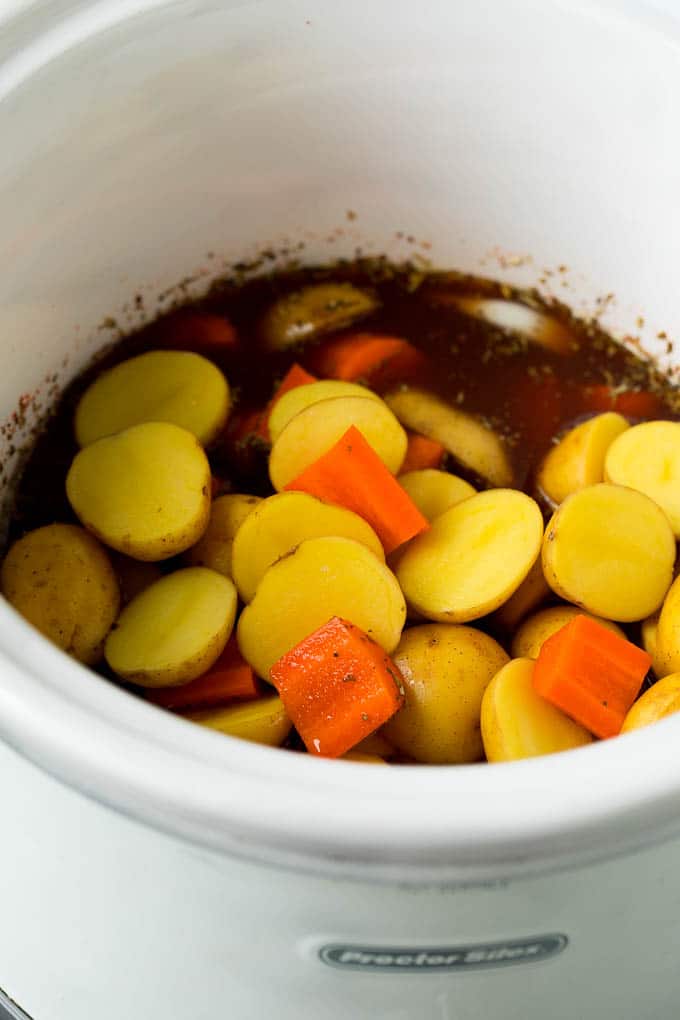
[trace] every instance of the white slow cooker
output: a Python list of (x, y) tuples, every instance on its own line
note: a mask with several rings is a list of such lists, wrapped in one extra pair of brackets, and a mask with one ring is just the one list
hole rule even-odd
[[(552, 0), (274, 0), (39, 0), (0, 6), (0, 411), (6, 504), (22, 445), (60, 387), (123, 327), (147, 319), (179, 293), (200, 293), (227, 264), (266, 248), (295, 250), (309, 262), (365, 251), (414, 256), (543, 288), (641, 342), (673, 367), (663, 336), (680, 335), (680, 22), (641, 3)], [(0, 603), (0, 986), (8, 1016), (41, 1020), (421, 1020), (589, 1020), (675, 1017), (680, 996), (680, 718), (569, 754), (499, 766), (369, 768), (269, 750), (206, 731), (134, 699), (67, 658)]]

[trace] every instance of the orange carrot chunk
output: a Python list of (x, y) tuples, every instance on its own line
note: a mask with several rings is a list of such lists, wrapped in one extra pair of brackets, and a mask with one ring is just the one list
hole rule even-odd
[(404, 380), (412, 381), (414, 376), (425, 364), (425, 355), (403, 338), (367, 333), (351, 333), (326, 342), (310, 354), (310, 366), (322, 377), (348, 381), (362, 380), (372, 388), (380, 390)]
[(161, 319), (154, 328), (154, 339), (161, 346), (166, 348), (183, 349), (207, 354), (224, 352), (236, 348), (238, 341), (235, 328), (225, 317), (211, 313), (181, 309)]
[(284, 706), (294, 725), (311, 754), (334, 758), (344, 754), (388, 720), (402, 706), (404, 698), (403, 677), (388, 655), (363, 631), (351, 623), (338, 617), (332, 617), (327, 623), (305, 638), (276, 662), (270, 671), (270, 679), (278, 691)]
[(363, 517), (374, 528), (387, 554), (419, 533), (429, 528), (430, 524), (356, 427), (352, 425), (337, 443), (286, 486), (286, 490), (304, 491), (330, 503), (345, 507)]
[(605, 738), (617, 735), (651, 665), (651, 657), (641, 649), (584, 615), (579, 615), (544, 642), (537, 660), (533, 678), (534, 688), (540, 695), (599, 737)]
[(269, 443), (270, 437), (268, 423), (271, 412), (278, 401), (284, 394), (297, 387), (317, 381), (317, 377), (309, 373), (299, 364), (294, 363), (287, 372), (261, 416), (256, 433)]
[(446, 452), (443, 446), (437, 441), (415, 433), (408, 433), (408, 443), (406, 455), (400, 470), (400, 475), (413, 470), (440, 469)]
[(148, 689), (146, 693), (147, 698), (155, 704), (168, 709), (185, 710), (212, 707), (226, 704), (238, 700), (249, 700), (258, 697), (260, 693), (253, 670), (241, 655), (234, 636), (228, 642), (223, 652), (213, 665), (205, 674), (186, 684), (176, 687)]
[(585, 392), (585, 409), (596, 411), (615, 411), (628, 417), (635, 418), (655, 418), (661, 411), (661, 402), (656, 394), (643, 390), (630, 390), (616, 394), (606, 385), (589, 386)]

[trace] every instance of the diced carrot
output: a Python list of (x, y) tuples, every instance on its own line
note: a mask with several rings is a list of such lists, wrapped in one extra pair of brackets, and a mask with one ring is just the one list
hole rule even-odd
[(317, 381), (317, 377), (311, 374), (298, 364), (294, 363), (287, 372), (262, 414), (255, 433), (269, 443), (270, 437), (268, 423), (271, 412), (277, 402), (284, 394), (297, 387)]
[(180, 309), (159, 320), (154, 327), (154, 339), (158, 345), (167, 348), (179, 348), (207, 354), (224, 352), (236, 348), (238, 341), (236, 331), (227, 318), (216, 314), (192, 310)]
[(333, 617), (324, 625), (308, 636), (276, 662), (270, 671), (270, 679), (278, 691), (287, 713), (311, 754), (335, 758), (344, 754), (384, 723), (402, 706), (404, 698), (403, 677), (384, 650), (355, 625), (338, 617)]
[(226, 704), (238, 700), (248, 700), (258, 697), (260, 693), (253, 670), (240, 654), (235, 637), (231, 637), (218, 659), (206, 673), (189, 683), (175, 687), (147, 689), (146, 694), (148, 700), (161, 707), (178, 710), (207, 708)]
[(401, 475), (409, 471), (440, 468), (446, 452), (444, 447), (437, 441), (415, 433), (409, 433), (407, 450), (405, 458), (400, 470)]
[(328, 502), (342, 506), (362, 516), (375, 530), (388, 554), (417, 534), (429, 528), (430, 524), (356, 427), (352, 425), (338, 442), (287, 485), (286, 489), (306, 492)]
[(630, 390), (615, 394), (607, 385), (589, 386), (584, 393), (584, 406), (586, 410), (599, 411), (615, 411), (628, 417), (635, 418), (654, 418), (660, 413), (662, 405), (660, 400), (656, 394), (643, 390)]
[(651, 657), (641, 649), (584, 615), (579, 615), (543, 643), (532, 678), (534, 687), (539, 694), (597, 736), (604, 738), (617, 735), (651, 665)]
[(311, 353), (309, 363), (315, 372), (323, 377), (347, 381), (363, 380), (374, 389), (381, 390), (404, 380), (412, 381), (415, 374), (423, 368), (426, 360), (424, 354), (403, 338), (367, 333), (351, 333), (326, 342)]

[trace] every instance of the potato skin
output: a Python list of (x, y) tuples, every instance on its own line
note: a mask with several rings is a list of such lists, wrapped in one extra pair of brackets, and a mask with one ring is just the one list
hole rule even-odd
[(197, 542), (207, 527), (210, 510), (211, 469), (205, 453), (192, 433), (169, 423), (148, 422), (96, 441), (81, 450), (73, 460), (66, 479), (67, 497), (82, 524), (105, 544), (128, 556), (145, 561), (160, 561), (184, 551)]
[(233, 543), (239, 529), (245, 520), (261, 501), (260, 497), (244, 494), (227, 494), (216, 499), (211, 504), (208, 526), (197, 544), (191, 547), (186, 554), (187, 563), (196, 566), (205, 566), (227, 577), (233, 577), (232, 564)]
[(244, 704), (184, 713), (184, 718), (208, 728), (230, 736), (269, 746), (280, 746), (289, 734), (292, 724), (279, 697), (273, 696), (255, 700)]
[(662, 605), (658, 618), (655, 637), (655, 645), (653, 654), (653, 668), (658, 677), (680, 672), (680, 577), (677, 577), (671, 586)]
[(79, 661), (89, 665), (95, 664), (101, 657), (104, 641), (117, 616), (120, 603), (119, 585), (111, 563), (104, 549), (86, 530), (74, 525), (56, 523), (31, 531), (12, 545), (2, 565), (1, 576), (2, 592), (15, 609), (56, 645)]
[(680, 673), (674, 673), (664, 677), (643, 693), (628, 711), (621, 730), (622, 733), (650, 725), (680, 711)]
[(509, 661), (508, 655), (494, 639), (471, 627), (447, 624), (428, 624), (411, 628), (404, 633), (393, 657), (404, 678), (406, 705), (380, 730), (391, 744), (418, 762), (438, 764), (468, 763), (480, 760), (483, 756), (480, 720), (482, 698), (487, 685), (502, 666)]
[(360, 290), (348, 282), (329, 282), (309, 285), (284, 296), (274, 303), (265, 314), (260, 325), (260, 334), (266, 346), (271, 350), (284, 350), (349, 325), (373, 311), (378, 305), (376, 298), (367, 291)]
[(422, 469), (403, 473), (397, 479), (424, 516), (431, 522), (447, 510), (469, 497), (475, 495), (476, 491), (468, 482), (446, 471), (434, 469)]
[(146, 687), (164, 687), (184, 684), (200, 676), (209, 669), (222, 652), (233, 628), (237, 605), (236, 589), (231, 580), (206, 567), (188, 567), (167, 575), (140, 593), (122, 612), (105, 645), (106, 658), (113, 671), (129, 682)]

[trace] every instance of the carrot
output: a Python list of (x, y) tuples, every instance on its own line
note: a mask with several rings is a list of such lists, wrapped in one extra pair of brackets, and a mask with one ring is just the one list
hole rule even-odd
[(584, 393), (585, 409), (595, 411), (615, 411), (628, 417), (635, 418), (653, 418), (659, 415), (662, 408), (661, 402), (655, 393), (642, 390), (629, 390), (616, 394), (606, 385), (589, 386)]
[(155, 342), (160, 346), (167, 348), (179, 348), (209, 354), (215, 354), (236, 349), (238, 342), (236, 330), (226, 317), (210, 313), (184, 309), (180, 309), (162, 318), (154, 327), (153, 334)]
[(328, 622), (308, 636), (278, 660), (270, 670), (270, 679), (278, 691), (286, 711), (311, 754), (335, 758), (344, 754), (388, 720), (403, 704), (404, 696), (403, 677), (384, 650), (355, 625), (338, 617), (332, 617)]
[(196, 679), (181, 686), (146, 690), (146, 697), (155, 704), (168, 709), (183, 710), (206, 708), (223, 705), (238, 700), (249, 700), (260, 696), (253, 670), (240, 654), (235, 637), (232, 637), (218, 659), (208, 671)]
[(310, 355), (310, 365), (317, 374), (323, 377), (348, 381), (362, 380), (376, 390), (384, 389), (404, 380), (412, 381), (414, 376), (425, 364), (425, 355), (403, 338), (367, 333), (351, 333), (326, 342)]
[(268, 423), (271, 412), (277, 402), (284, 394), (297, 387), (317, 381), (317, 377), (309, 373), (297, 363), (293, 363), (284, 377), (263, 412), (255, 434), (269, 442), (270, 438)]
[(534, 689), (543, 697), (597, 736), (604, 738), (617, 735), (651, 665), (651, 658), (647, 653), (586, 616), (579, 615), (544, 642), (537, 660), (533, 678)]
[(441, 443), (424, 436), (409, 432), (407, 450), (405, 458), (400, 469), (401, 474), (409, 471), (440, 468), (446, 452)]
[(342, 506), (362, 516), (374, 529), (388, 554), (418, 533), (429, 529), (429, 523), (405, 491), (355, 426), (351, 426), (338, 442), (287, 485), (286, 489), (306, 492), (328, 502)]

